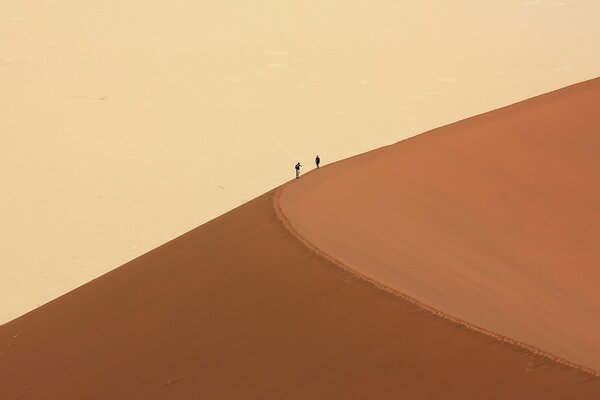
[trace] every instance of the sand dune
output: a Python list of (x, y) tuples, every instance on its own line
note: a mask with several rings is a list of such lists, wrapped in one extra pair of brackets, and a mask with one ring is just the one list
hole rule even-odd
[(432, 131), (409, 140), (347, 160), (305, 177), (301, 181), (288, 186), (282, 193), (283, 210), (299, 233), (334, 258), (376, 281), (450, 315), (485, 329), (534, 346), (582, 366), (600, 371), (600, 293), (598, 289), (600, 254), (598, 243), (600, 222), (600, 78), (563, 89)]
[(0, 399), (61, 399), (151, 399), (356, 398), (465, 399), (496, 398), (595, 399), (600, 395), (600, 382), (514, 347), (438, 318), (346, 272), (305, 247), (284, 226), (273, 209), (273, 191), (182, 236), (104, 276), (24, 316), (0, 327)]
[(523, 2), (519, 1), (401, 1), (293, 0), (284, 2), (225, 0), (65, 0), (7, 1), (0, 1), (0, 205), (2, 212), (0, 266), (0, 325), (11, 320), (224, 213), (292, 178), (295, 161), (307, 162), (317, 152), (329, 163), (501, 106), (597, 76), (600, 54), (598, 47), (600, 4), (597, 0)]
[[(400, 160), (434, 152), (441, 162), (459, 149), (474, 149), (475, 145), (461, 139), (484, 121), (495, 122), (544, 109), (546, 118), (562, 113), (561, 101), (595, 95), (596, 81), (518, 106), (493, 113), (337, 164), (256, 199), (7, 324), (0, 326), (0, 398), (5, 399), (165, 399), (315, 398), (502, 399), (597, 399), (600, 395), (600, 379), (437, 316), (340, 268), (325, 255), (308, 246), (295, 232), (300, 231), (313, 241), (315, 233), (306, 231), (312, 223), (343, 241), (355, 238), (362, 214), (350, 215), (352, 203), (369, 206), (372, 226), (379, 226), (381, 220), (390, 221), (389, 240), (396, 241), (396, 227), (416, 228), (406, 207), (399, 218), (394, 188), (406, 185), (379, 185), (360, 180), (367, 175), (377, 184), (386, 176), (372, 164), (388, 166), (390, 174), (397, 173)], [(409, 184), (415, 185), (414, 196), (421, 195), (423, 214), (452, 210), (464, 216), (473, 205), (461, 207), (435, 193), (459, 184), (448, 179), (428, 182), (430, 192), (423, 191), (424, 181), (415, 177)], [(352, 251), (341, 245), (333, 246), (330, 236), (319, 237), (318, 248), (332, 250), (334, 255), (369, 257), (376, 267), (388, 249), (371, 248), (368, 225), (362, 224), (363, 239)], [(502, 143), (495, 142), (496, 157), (483, 147), (470, 165), (474, 176), (479, 176), (475, 167), (488, 168), (494, 158), (503, 159)], [(594, 149), (562, 135), (562, 147), (550, 146), (556, 159), (567, 156), (567, 149)], [(439, 235), (455, 246), (456, 237), (430, 223), (419, 234)], [(349, 221), (346, 225), (324, 226), (326, 203), (334, 217)], [(457, 187), (467, 190), (460, 199), (478, 201), (477, 187)], [(513, 149), (515, 163), (524, 144), (508, 141), (503, 143)], [(443, 290), (432, 273), (422, 285)], [(460, 294), (485, 306), (485, 296), (475, 297), (468, 290)], [(563, 188), (575, 196), (578, 181)], [(499, 289), (488, 282), (480, 280), (484, 290)], [(386, 158), (405, 148), (391, 165)], [(530, 192), (520, 188), (510, 194), (519, 197)], [(423, 254), (434, 258), (445, 246)], [(476, 247), (482, 260), (489, 247)], [(411, 173), (434, 170), (412, 166)], [(488, 171), (490, 186), (498, 178)], [(353, 181), (352, 191), (340, 183)], [(483, 239), (489, 231), (480, 226)], [(562, 276), (571, 280), (573, 270)], [(459, 167), (467, 162), (455, 160)]]

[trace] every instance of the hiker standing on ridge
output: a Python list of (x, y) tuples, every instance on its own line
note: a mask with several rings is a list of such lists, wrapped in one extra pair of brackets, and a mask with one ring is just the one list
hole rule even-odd
[(315, 163), (317, 168), (319, 168), (320, 162), (320, 158), (318, 154), (315, 159)]
[(300, 162), (297, 162), (296, 166), (295, 164), (296, 175), (296, 179), (298, 179), (299, 178), (301, 165)]

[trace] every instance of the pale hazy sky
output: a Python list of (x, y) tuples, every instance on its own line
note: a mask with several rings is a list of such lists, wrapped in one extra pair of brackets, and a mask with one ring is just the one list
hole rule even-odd
[(0, 267), (0, 324), (72, 289), (292, 178), (296, 160), (308, 167), (317, 152), (326, 163), (388, 144), (448, 123), (599, 75), (600, 1), (306, 1), (150, 1), (0, 0), (0, 209), (2, 213)]

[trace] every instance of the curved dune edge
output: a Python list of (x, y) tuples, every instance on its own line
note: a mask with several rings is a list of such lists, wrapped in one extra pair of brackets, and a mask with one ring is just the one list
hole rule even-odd
[[(536, 355), (560, 365), (575, 369), (590, 376), (600, 377), (600, 372), (588, 367), (577, 364), (531, 345), (491, 331), (461, 319), (445, 313), (391, 287), (385, 285), (359, 272), (327, 253), (323, 251), (317, 246), (297, 231), (282, 210), (280, 203), (281, 192), (286, 188), (287, 184), (276, 189), (273, 199), (273, 205), (277, 216), (280, 220), (282, 224), (294, 237), (317, 255), (326, 259), (340, 268), (354, 276), (380, 289), (390, 293), (436, 316), (457, 324), (475, 332), (479, 333), (505, 343), (519, 347)], [(335, 163), (346, 161), (342, 160)]]
[[(548, 341), (542, 336), (539, 337), (531, 336), (527, 331), (527, 325), (523, 326), (524, 331), (507, 329), (500, 321), (513, 323), (518, 320), (498, 320), (500, 323), (488, 323), (501, 314), (492, 312), (494, 309), (482, 308), (482, 312), (487, 313), (487, 321), (475, 318), (478, 316), (475, 314), (464, 313), (464, 311), (456, 308), (445, 308), (441, 311), (442, 306), (447, 307), (436, 297), (428, 298), (426, 291), (414, 291), (414, 285), (409, 282), (408, 287), (398, 278), (391, 278), (396, 262), (401, 264), (407, 260), (414, 265), (422, 260), (417, 258), (407, 258), (400, 252), (390, 252), (391, 246), (400, 246), (402, 252), (411, 251), (410, 246), (419, 244), (418, 240), (414, 243), (411, 240), (410, 236), (401, 235), (396, 238), (395, 228), (389, 228), (394, 225), (381, 225), (378, 219), (379, 215), (375, 208), (380, 201), (390, 206), (389, 215), (384, 213), (383, 218), (397, 218), (392, 216), (398, 213), (405, 214), (402, 207), (409, 207), (408, 210), (415, 212), (415, 198), (417, 201), (427, 201), (423, 214), (436, 212), (436, 202), (425, 196), (434, 196), (438, 193), (427, 188), (432, 186), (425, 186), (425, 189), (417, 183), (414, 189), (416, 197), (411, 197), (406, 206), (397, 206), (394, 201), (399, 201), (401, 205), (406, 202), (398, 198), (398, 192), (388, 192), (387, 184), (381, 188), (381, 178), (372, 185), (367, 182), (372, 178), (377, 178), (376, 173), (385, 176), (385, 182), (390, 182), (391, 179), (398, 179), (400, 186), (409, 187), (411, 182), (418, 183), (410, 179), (417, 176), (422, 179), (423, 176), (431, 178), (431, 171), (422, 176), (418, 174), (393, 172), (396, 168), (406, 171), (412, 168), (410, 161), (400, 164), (402, 167), (396, 166), (398, 156), (412, 161), (414, 165), (416, 159), (418, 163), (426, 162), (430, 159), (426, 157), (433, 153), (449, 150), (456, 157), (457, 153), (456, 148), (451, 146), (469, 146), (474, 149), (486, 142), (480, 142), (480, 140), (492, 140), (473, 136), (473, 132), (481, 132), (490, 128), (490, 137), (506, 140), (507, 143), (517, 146), (514, 158), (512, 155), (512, 147), (505, 145), (499, 152), (509, 160), (503, 159), (499, 163), (511, 163), (520, 157), (532, 158), (543, 165), (553, 159), (544, 159), (543, 156), (555, 155), (546, 150), (538, 155), (535, 150), (533, 153), (526, 153), (533, 149), (522, 147), (520, 141), (514, 142), (515, 136), (519, 140), (544, 137), (542, 144), (553, 150), (558, 139), (559, 147), (564, 145), (570, 152), (564, 152), (564, 159), (557, 159), (563, 163), (579, 154), (574, 150), (581, 148), (589, 148), (588, 152), (597, 147), (597, 141), (593, 135), (594, 127), (598, 126), (598, 119), (590, 116), (590, 108), (597, 104), (600, 94), (600, 79), (594, 79), (564, 88), (451, 124), (428, 132), (428, 134), (409, 139), (406, 147), (398, 143), (355, 156), (328, 166), (334, 169), (322, 171), (317, 175), (313, 175), (312, 172), (303, 176), (306, 180), (295, 181), (279, 189), (277, 195), (278, 204), (274, 204), (285, 226), (295, 234), (305, 245), (339, 266), (376, 286), (425, 309), (434, 314), (468, 327), (471, 329), (507, 343), (511, 343), (564, 365), (576, 368), (588, 375), (599, 376), (597, 365), (593, 363), (593, 358), (590, 358), (598, 348), (593, 345), (594, 341), (579, 342), (585, 336), (575, 336), (582, 333), (594, 332), (593, 320), (589, 319), (590, 312), (593, 312), (593, 308), (571, 308), (578, 303), (572, 303), (582, 299), (583, 302), (586, 298), (583, 291), (580, 295), (577, 288), (580, 290), (587, 288), (587, 295), (590, 296), (588, 281), (594, 270), (589, 269), (595, 265), (594, 253), (589, 253), (589, 247), (584, 248), (592, 258), (587, 259), (577, 274), (589, 276), (583, 286), (570, 286), (569, 283), (564, 283), (563, 286), (547, 286), (551, 288), (550, 295), (555, 296), (552, 290), (569, 290), (565, 292), (568, 297), (564, 307), (562, 304), (556, 309), (546, 309), (546, 314), (541, 314), (539, 319), (534, 315), (531, 326), (537, 326), (538, 331), (542, 327), (557, 328), (553, 325), (544, 325), (545, 321), (556, 318), (556, 323), (568, 315), (568, 321), (575, 323), (573, 325), (563, 325), (566, 329), (567, 335), (558, 339), (564, 344), (564, 346), (555, 346), (557, 340), (556, 334), (562, 331), (548, 330), (548, 338), (554, 338)], [(582, 205), (581, 211), (573, 214), (552, 214), (548, 216), (564, 223), (565, 218), (573, 218), (573, 221), (583, 218), (590, 212), (590, 205), (595, 197), (589, 197), (587, 192), (580, 192), (575, 185), (582, 185), (581, 179), (589, 179), (584, 181), (589, 190), (595, 190), (593, 184), (588, 183), (590, 178), (594, 176), (592, 166), (592, 176), (588, 165), (597, 165), (597, 164), (575, 164), (565, 166), (573, 168), (568, 173), (579, 172), (577, 183), (565, 182), (565, 176), (560, 176), (558, 180), (547, 181), (548, 172), (539, 175), (539, 183), (554, 186), (554, 190), (547, 193), (549, 201), (554, 201), (568, 211), (568, 206), (579, 208), (579, 204), (561, 204), (562, 197), (551, 197), (555, 195), (556, 187), (559, 192), (570, 193), (567, 195), (570, 199), (572, 194), (574, 200), (588, 202)], [(525, 280), (520, 284), (522, 289), (524, 285), (533, 284), (533, 286), (524, 286), (527, 291), (521, 294), (528, 297), (529, 290), (533, 290), (533, 294), (547, 295), (549, 289), (546, 288), (541, 292), (535, 292), (540, 289), (540, 285), (552, 284), (552, 273), (556, 279), (556, 271), (548, 271), (551, 274), (547, 277), (544, 275), (541, 280), (532, 282)], [(480, 194), (473, 187), (477, 187), (479, 181), (468, 176), (467, 179), (460, 178), (459, 181), (450, 181), (449, 185), (457, 184), (458, 187), (464, 187), (466, 181), (467, 189), (473, 191), (474, 199), (473, 202), (482, 201)], [(385, 228), (380, 234), (374, 227), (366, 231), (384, 241), (382, 245), (373, 246), (375, 239), (363, 242), (364, 232), (361, 230), (367, 228), (371, 223), (364, 223), (365, 218), (374, 218), (376, 226)], [(552, 254), (560, 255), (578, 248), (569, 247), (568, 241), (565, 248), (561, 243), (554, 253), (544, 250), (553, 247), (540, 248), (538, 245), (543, 242), (534, 242), (537, 247), (532, 247), (530, 252), (541, 251), (551, 257)], [(545, 264), (539, 264), (539, 261), (522, 258), (521, 262), (527, 266), (528, 260), (537, 262), (539, 265), (531, 264), (531, 268), (523, 268), (523, 273), (545, 273), (544, 268), (541, 271), (539, 267), (545, 267)], [(491, 238), (495, 240), (507, 240), (507, 243), (513, 243), (513, 238), (509, 236), (494, 236), (494, 231), (475, 230), (475, 234), (492, 235)], [(362, 191), (375, 190), (376, 194), (360, 195), (358, 200), (345, 201), (355, 190)], [(531, 198), (531, 192), (539, 196), (546, 192), (536, 192), (534, 187), (523, 186), (526, 191), (521, 201), (528, 201)], [(440, 283), (429, 269), (430, 277), (434, 278), (429, 285), (427, 283), (427, 276), (420, 276), (423, 285), (431, 286), (431, 289), (436, 290), (435, 282)], [(443, 184), (439, 190), (442, 201), (458, 201), (444, 192), (447, 189)], [(576, 236), (578, 231), (587, 236), (578, 239), (588, 243), (593, 236), (593, 230), (574, 231)], [(524, 174), (537, 183), (538, 173), (535, 169), (525, 169)], [(540, 136), (540, 126), (547, 126), (548, 124), (556, 124), (556, 127), (549, 128), (552, 130), (544, 133), (551, 133), (550, 136)], [(503, 309), (503, 319), (508, 315), (513, 318), (511, 311), (519, 308), (506, 308), (509, 303), (499, 303)], [(502, 130), (516, 129), (505, 138), (503, 134), (500, 136), (497, 127), (500, 126)], [(418, 228), (409, 224), (420, 220), (415, 218), (408, 220), (404, 231)], [(473, 164), (471, 159), (471, 168), (490, 168), (490, 163)], [(507, 179), (516, 167), (507, 167), (505, 175), (499, 175), (500, 178)], [(565, 122), (578, 124), (575, 130), (569, 131), (570, 126), (565, 130)], [(330, 224), (335, 224), (344, 234), (327, 229)], [(512, 181), (500, 181), (491, 185), (499, 185), (501, 188), (512, 183)], [(571, 346), (569, 343), (573, 343), (573, 348), (580, 352), (564, 352), (565, 346)], [(432, 251), (436, 253), (435, 247), (429, 249), (426, 247), (417, 248), (419, 251)], [(590, 223), (597, 220), (596, 214), (589, 214)], [(581, 351), (589, 351), (590, 357), (581, 357)], [(417, 150), (428, 146), (433, 146), (429, 152)], [(425, 162), (418, 159), (414, 154), (425, 155)], [(357, 160), (349, 163), (346, 168), (342, 168), (339, 163), (345, 163), (351, 160)], [(523, 227), (529, 227), (534, 219), (525, 221)], [(492, 179), (493, 183), (496, 175), (484, 175), (486, 179)], [(449, 209), (452, 216), (452, 212), (461, 213), (460, 209), (454, 210), (451, 205)], [(587, 299), (592, 301), (590, 304), (597, 304), (595, 296)], [(433, 131), (446, 130), (441, 135), (435, 135)], [(498, 164), (492, 164), (499, 161), (496, 157), (491, 160), (492, 167)], [(475, 281), (485, 289), (485, 281)], [(485, 224), (474, 225), (480, 228), (488, 229)], [(521, 312), (514, 317), (518, 318), (528, 314)], [(423, 225), (429, 228), (437, 229), (437, 225)], [(365, 242), (368, 250), (359, 250)], [(452, 175), (441, 174), (441, 177), (452, 178)], [(508, 266), (519, 267), (518, 261)], [(530, 203), (537, 206), (544, 206), (544, 203)], [(384, 199), (382, 196), (392, 196), (392, 200)], [(330, 204), (339, 204), (342, 208), (338, 210), (337, 207)], [(493, 272), (496, 264), (489, 264)], [(478, 297), (470, 297), (471, 301), (477, 301)], [(459, 138), (458, 144), (449, 144)], [(426, 253), (422, 255), (424, 262), (427, 259)], [(482, 211), (474, 207), (473, 213)], [(401, 275), (404, 269), (399, 267), (398, 270)], [(362, 215), (358, 220), (353, 214)], [(452, 264), (448, 264), (449, 271), (452, 271)], [(558, 154), (562, 154), (563, 150), (558, 148)], [(570, 328), (575, 335), (570, 337)], [(487, 289), (498, 289), (495, 285)], [(371, 260), (376, 263), (370, 268)], [(448, 163), (448, 157), (441, 159)], [(579, 225), (573, 225), (573, 229), (579, 228)], [(416, 276), (406, 275), (414, 280)], [(359, 252), (352, 250), (358, 246)], [(589, 347), (581, 347), (583, 342)], [(481, 148), (490, 151), (485, 145)], [(527, 256), (527, 253), (514, 253)], [(518, 123), (527, 128), (514, 125)], [(554, 142), (544, 143), (546, 139)], [(394, 223), (399, 223), (399, 220), (393, 219)], [(489, 186), (489, 182), (484, 183), (485, 187)], [(448, 246), (447, 243), (441, 242), (443, 246)], [(584, 169), (578, 170), (579, 167), (586, 166)], [(522, 198), (517, 197), (516, 204)], [(406, 240), (408, 247), (401, 240)], [(555, 264), (548, 263), (548, 268)], [(385, 272), (387, 267), (392, 272)], [(470, 277), (477, 280), (477, 275)], [(582, 156), (590, 157), (584, 152)], [(412, 255), (421, 254), (415, 251)], [(439, 263), (441, 258), (434, 259)], [(577, 284), (580, 281), (568, 282)], [(448, 237), (448, 232), (442, 231)], [(460, 249), (467, 252), (470, 249)], [(518, 281), (508, 281), (513, 284)], [(547, 118), (546, 125), (543, 118)], [(482, 213), (483, 217), (490, 217)], [(384, 235), (391, 235), (390, 239)], [(478, 300), (485, 300), (485, 296)], [(456, 230), (457, 233), (462, 233), (460, 230)], [(489, 261), (483, 258), (480, 261)], [(290, 213), (289, 217), (284, 212)], [(351, 229), (347, 234), (346, 229)], [(521, 133), (525, 129), (527, 133)], [(579, 175), (587, 178), (579, 178)], [(434, 176), (434, 182), (438, 182)], [(286, 187), (289, 187), (289, 191), (286, 191)], [(519, 236), (515, 236), (518, 242)], [(546, 330), (541, 331), (545, 335)], [(538, 342), (537, 339), (545, 339)], [(577, 276), (575, 271), (572, 275)], [(409, 288), (411, 291), (403, 290)], [(505, 291), (500, 293), (506, 295)], [(555, 299), (553, 301), (564, 301)], [(421, 168), (417, 165), (414, 168)], [(553, 172), (555, 169), (548, 169)], [(310, 210), (310, 213), (303, 210)], [(489, 294), (486, 295), (489, 301)], [(521, 226), (519, 222), (516, 226)], [(456, 242), (459, 246), (461, 242)], [(435, 302), (430, 301), (435, 298)], [(520, 165), (517, 161), (516, 166)], [(506, 153), (508, 147), (509, 153)], [(389, 173), (391, 167), (392, 173)]]
[(562, 399), (598, 399), (600, 392), (600, 380), (537, 355), (522, 348), (503, 343), (436, 316), (390, 292), (381, 289), (318, 254), (290, 230), (277, 213), (273, 190), (187, 233), (85, 285), (5, 325), (0, 326), (0, 398), (62, 399), (75, 397), (95, 399), (238, 398), (333, 398)]
[(286, 208), (287, 190), (302, 187), (296, 179), (186, 233), (75, 290), (7, 324), (0, 326), (0, 399), (37, 398), (45, 400), (71, 398), (279, 398), (401, 398), (600, 399), (600, 381), (596, 374), (561, 358), (446, 315), (397, 290), (391, 290), (341, 263), (309, 240), (297, 232), (302, 226)]

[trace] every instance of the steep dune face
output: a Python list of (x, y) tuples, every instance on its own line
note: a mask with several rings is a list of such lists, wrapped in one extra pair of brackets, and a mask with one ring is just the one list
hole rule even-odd
[(597, 399), (600, 394), (600, 382), (570, 369), (434, 316), (346, 272), (309, 249), (287, 230), (275, 209), (273, 191), (182, 236), (104, 276), (0, 328), (0, 399), (143, 399), (338, 398), (400, 398)]
[(282, 193), (282, 209), (299, 233), (322, 250), (359, 273), (444, 313), (490, 331), (538, 348), (588, 368), (600, 370), (600, 293), (598, 289), (600, 257), (598, 242), (600, 228), (600, 78), (573, 86), (435, 130), (409, 140), (332, 165), (289, 185)]

